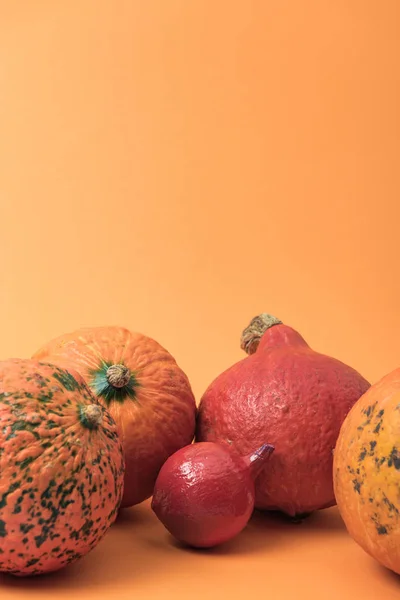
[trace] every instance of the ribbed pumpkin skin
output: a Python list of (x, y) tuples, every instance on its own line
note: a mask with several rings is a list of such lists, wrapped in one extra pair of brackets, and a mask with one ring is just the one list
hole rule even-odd
[[(194, 437), (196, 416), (196, 404), (188, 379), (169, 352), (154, 340), (142, 334), (131, 332), (124, 328), (111, 326), (82, 329), (52, 340), (34, 355), (38, 359), (52, 362), (78, 371), (103, 405), (107, 407), (116, 422), (124, 450), (126, 468), (123, 500), (121, 506), (126, 507), (140, 503), (151, 496), (158, 473), (167, 458), (179, 449), (191, 443)], [(118, 389), (113, 399), (99, 391), (98, 380), (107, 365), (124, 364), (131, 373), (130, 394)]]
[[(124, 466), (122, 449), (115, 424), (109, 413), (99, 405), (81, 378), (55, 366), (31, 360), (13, 359), (0, 363), (0, 571), (21, 576), (34, 575), (59, 569), (79, 559), (96, 546), (116, 518), (123, 491)], [(89, 405), (101, 414), (99, 425), (88, 424), (83, 415)]]
[(375, 383), (352, 408), (342, 426), (335, 449), (333, 470), (334, 478), (334, 488), (338, 507), (350, 535), (367, 553), (384, 566), (400, 575), (400, 369), (396, 369)]

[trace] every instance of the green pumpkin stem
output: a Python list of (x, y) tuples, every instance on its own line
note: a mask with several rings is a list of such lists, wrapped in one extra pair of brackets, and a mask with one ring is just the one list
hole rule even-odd
[(100, 367), (91, 372), (92, 378), (90, 382), (90, 387), (98, 398), (102, 398), (105, 402), (107, 406), (114, 401), (122, 403), (127, 399), (135, 400), (136, 396), (136, 390), (139, 384), (135, 376), (128, 367), (120, 363), (116, 364), (103, 362)]

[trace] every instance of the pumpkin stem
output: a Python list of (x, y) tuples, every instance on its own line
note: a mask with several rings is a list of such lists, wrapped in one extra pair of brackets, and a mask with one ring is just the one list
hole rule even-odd
[(240, 343), (241, 349), (250, 355), (255, 353), (257, 349), (262, 336), (269, 328), (275, 325), (282, 324), (282, 321), (271, 315), (266, 313), (262, 313), (251, 320), (249, 324), (242, 333)]
[(111, 364), (108, 362), (103, 362), (99, 367), (91, 372), (92, 378), (90, 382), (90, 386), (97, 398), (103, 398), (107, 406), (114, 401), (122, 403), (127, 399), (136, 400), (136, 390), (140, 385), (136, 378), (135, 374), (123, 364)]
[(96, 404), (91, 404), (89, 405), (85, 405), (80, 407), (80, 418), (81, 422), (85, 427), (89, 429), (96, 429), (102, 420), (103, 415), (103, 411), (100, 405)]
[(130, 381), (131, 377), (131, 373), (127, 367), (121, 364), (117, 364), (115, 365), (111, 365), (107, 370), (106, 375), (108, 383), (115, 388), (122, 388), (127, 385)]
[(259, 448), (248, 455), (243, 457), (243, 459), (246, 464), (250, 469), (254, 479), (257, 477), (265, 463), (266, 459), (274, 452), (275, 448), (272, 444), (265, 443)]

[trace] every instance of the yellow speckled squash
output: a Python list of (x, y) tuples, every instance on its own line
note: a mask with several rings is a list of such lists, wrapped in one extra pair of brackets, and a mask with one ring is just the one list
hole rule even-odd
[(87, 554), (103, 537), (115, 519), (123, 495), (124, 466), (122, 446), (112, 417), (97, 401), (78, 374), (73, 374), (61, 368), (31, 360), (13, 359), (0, 362), (0, 571), (22, 576), (38, 574), (57, 570)]
[(81, 329), (52, 340), (38, 351), (33, 357), (75, 370), (82, 376), (97, 398), (110, 412), (116, 422), (124, 451), (126, 469), (122, 507), (128, 507), (141, 502), (152, 495), (156, 478), (161, 467), (169, 456), (192, 441), (195, 432), (196, 404), (188, 378), (180, 368), (171, 354), (156, 341), (145, 335), (133, 332), (121, 327), (110, 326)]
[(352, 408), (342, 426), (335, 450), (333, 469), (335, 494), (339, 510), (351, 536), (362, 548), (384, 566), (400, 574), (400, 368), (383, 378), (369, 389)]

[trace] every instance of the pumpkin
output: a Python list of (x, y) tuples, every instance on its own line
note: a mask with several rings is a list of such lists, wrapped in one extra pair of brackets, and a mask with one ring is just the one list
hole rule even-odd
[(253, 512), (254, 506), (254, 482), (262, 466), (274, 450), (273, 446), (265, 444), (245, 457), (238, 456), (230, 447), (205, 442), (190, 445), (178, 451), (165, 462), (161, 469), (156, 482), (151, 508), (164, 526), (178, 541), (199, 548), (208, 548), (216, 546), (234, 538), (245, 528)]
[(96, 400), (80, 377), (56, 366), (25, 359), (12, 359), (0, 363), (0, 571), (23, 576), (58, 570), (85, 555), (98, 544), (114, 521), (122, 498), (124, 470), (123, 454), (115, 423), (110, 415)]
[(326, 508), (335, 504), (332, 475), (332, 454), (342, 422), (350, 409), (370, 385), (356, 370), (340, 361), (312, 349), (298, 332), (271, 315), (263, 314), (251, 320), (241, 336), (241, 347), (249, 355), (221, 373), (208, 387), (200, 401), (196, 440), (232, 445), (243, 456), (267, 440), (275, 447), (274, 453), (256, 480), (256, 509), (278, 511), (296, 520), (316, 510)]
[(341, 428), (335, 449), (333, 467), (335, 492), (338, 508), (349, 533), (360, 547), (384, 566), (400, 574), (400, 369), (396, 369), (377, 382), (362, 396), (349, 413)]
[(76, 370), (84, 379), (100, 402), (109, 410), (116, 422), (124, 450), (126, 468), (124, 490), (121, 507), (127, 507), (140, 503), (152, 495), (156, 478), (161, 467), (167, 458), (177, 450), (191, 443), (194, 436), (196, 416), (196, 405), (189, 381), (170, 353), (156, 341), (142, 334), (132, 332), (122, 327), (111, 326), (81, 329), (53, 340), (34, 354), (35, 358)]

